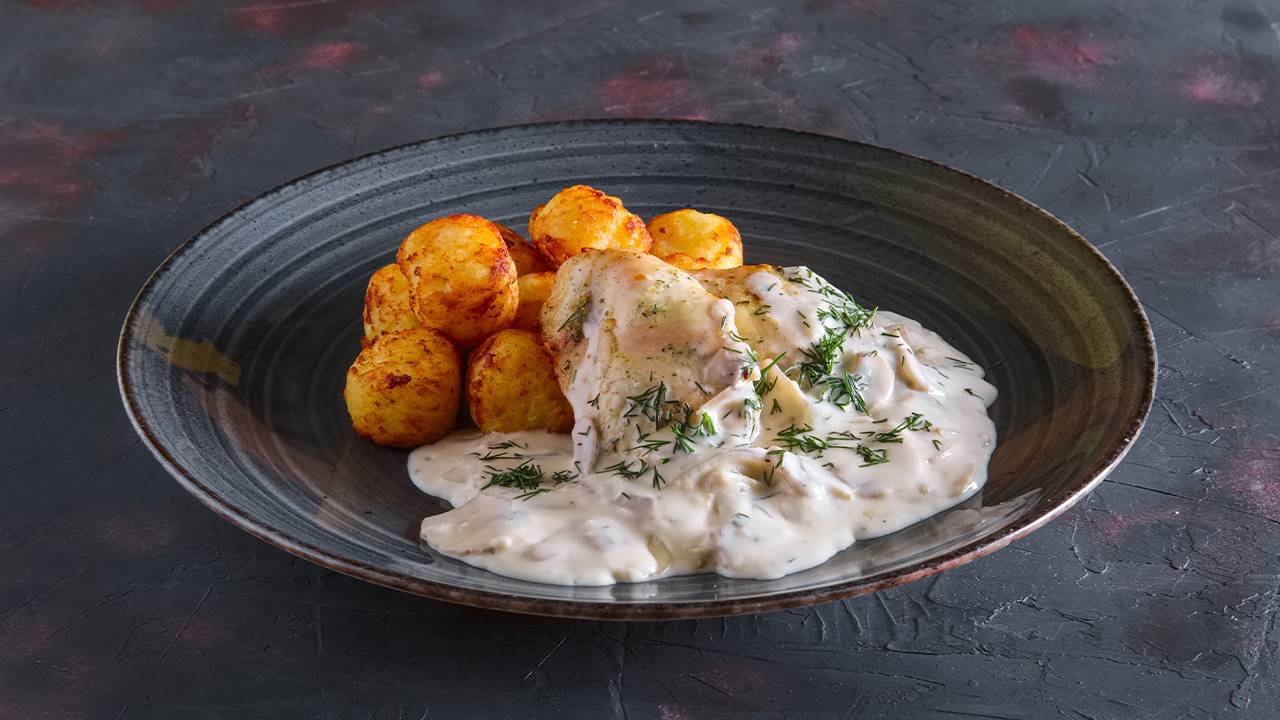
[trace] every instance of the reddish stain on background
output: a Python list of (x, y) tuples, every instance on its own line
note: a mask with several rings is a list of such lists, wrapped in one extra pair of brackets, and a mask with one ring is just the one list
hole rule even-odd
[[(113, 133), (93, 133), (79, 137), (57, 124), (34, 121), (18, 121), (0, 128), (0, 206), (18, 210), (17, 215), (52, 215), (64, 212), (74, 203), (80, 200), (91, 184), (79, 174), (83, 165), (117, 138)], [(0, 228), (4, 223), (2, 216), (10, 213), (0, 213)]]
[(361, 0), (338, 0), (334, 2), (300, 2), (296, 0), (269, 0), (237, 8), (231, 11), (232, 23), (244, 30), (283, 37), (301, 37), (343, 26), (352, 20), (368, 2)]
[(1264, 99), (1270, 88), (1268, 73), (1262, 64), (1233, 56), (1211, 55), (1196, 57), (1184, 64), (1177, 72), (1177, 90), (1182, 97), (1193, 102), (1227, 107), (1252, 108)]
[(1222, 494), (1229, 497), (1231, 505), (1280, 523), (1280, 448), (1271, 451), (1248, 449), (1235, 451), (1228, 459), (1226, 466), (1217, 477), (1217, 484), (1227, 491)]
[[(1241, 276), (1268, 279), (1280, 276), (1280, 239), (1247, 221), (1242, 221), (1232, 214), (1227, 214), (1228, 221), (1238, 223), (1225, 232), (1189, 237), (1181, 241), (1170, 253), (1170, 259), (1175, 261), (1172, 266), (1181, 272), (1214, 273), (1230, 272)], [(1205, 247), (1212, 247), (1214, 252), (1205, 252)]]
[[(86, 0), (26, 0), (26, 5), (37, 8), (54, 8), (78, 6), (88, 4)], [(167, 10), (182, 4), (185, 0), (142, 0), (142, 5), (149, 10)]]
[[(1058, 112), (1059, 100), (1046, 96), (1047, 86), (1059, 85), (1075, 88), (1098, 88), (1104, 86), (1120, 54), (1119, 44), (1089, 27), (1076, 22), (1065, 22), (1048, 25), (1020, 25), (1007, 30), (974, 50), (973, 59), (989, 73), (1014, 83), (1012, 100), (1032, 114), (1050, 116)], [(1027, 105), (1021, 105), (1030, 92), (1040, 96)], [(1027, 82), (1038, 80), (1042, 85), (1030, 91)]]
[(605, 81), (599, 88), (599, 97), (605, 113), (623, 117), (642, 117), (646, 116), (703, 120), (707, 119), (707, 114), (695, 97), (695, 87), (682, 68), (668, 59), (655, 59), (640, 64)]
[(172, 527), (160, 525), (150, 524), (135, 517), (113, 517), (102, 521), (97, 530), (102, 544), (115, 553), (125, 555), (147, 555), (158, 551), (170, 542), (174, 534)]
[(1042, 76), (1071, 84), (1090, 84), (1098, 67), (1113, 64), (1110, 51), (1086, 29), (1074, 27), (1050, 27), (1020, 26), (1011, 32), (1010, 42), (1015, 51), (1033, 71)]
[(759, 43), (731, 55), (730, 59), (734, 66), (747, 70), (758, 71), (777, 69), (805, 45), (805, 39), (796, 33), (786, 32), (775, 36), (767, 41)]
[(1103, 545), (1123, 550), (1126, 546), (1126, 539), (1133, 533), (1157, 525), (1185, 522), (1186, 518), (1180, 509), (1172, 507), (1157, 507), (1153, 506), (1139, 512), (1127, 512), (1120, 514), (1106, 513), (1102, 511), (1084, 513), (1085, 522), (1092, 528), (1093, 534)]
[(432, 72), (423, 73), (417, 76), (416, 81), (418, 86), (423, 89), (432, 89), (441, 85), (446, 79), (444, 74), (439, 71), (430, 71)]
[(310, 46), (293, 56), (261, 71), (259, 76), (267, 76), (290, 72), (340, 70), (365, 54), (365, 48), (361, 43), (346, 41), (334, 41)]

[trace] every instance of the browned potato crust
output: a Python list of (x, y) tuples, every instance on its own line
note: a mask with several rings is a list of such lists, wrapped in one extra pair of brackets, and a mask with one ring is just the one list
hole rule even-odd
[(572, 409), (560, 389), (552, 368), (552, 360), (538, 336), (526, 330), (507, 329), (496, 333), (472, 352), (467, 373), (467, 389), (472, 419), (484, 432), (512, 432), (526, 430), (546, 430), (552, 432), (568, 432), (573, 426)]
[(396, 264), (392, 263), (379, 269), (371, 276), (367, 286), (364, 303), (363, 316), (364, 336), (362, 340), (362, 347), (367, 347), (383, 334), (399, 330), (419, 327), (419, 323), (410, 306), (410, 298), (411, 294), (408, 281)]
[(446, 335), (428, 328), (418, 327), (384, 334), (363, 350), (349, 369), (343, 394), (355, 433), (381, 445), (410, 448), (434, 442), (450, 432), (455, 426), (461, 389), (461, 358)]
[(543, 304), (550, 295), (555, 282), (556, 272), (539, 272), (518, 277), (519, 297), (519, 304), (512, 328), (528, 330), (536, 334), (540, 334), (540, 315)]
[(498, 228), (516, 266), (518, 275), (542, 272), (552, 269), (549, 264), (530, 243), (509, 227), (495, 222), (494, 225)]
[(740, 233), (728, 219), (721, 216), (690, 209), (683, 209), (654, 217), (649, 222), (647, 228), (654, 241), (650, 252), (672, 265), (687, 270), (712, 268), (723, 269), (741, 266), (743, 262), (743, 248)]
[(493, 223), (477, 215), (459, 214), (433, 220), (416, 229), (403, 242), (397, 255), (397, 263), (411, 285), (411, 308), (421, 325), (441, 330), (463, 348), (473, 347), (491, 334), (510, 325), (518, 303), (516, 266), (498, 227)]
[(647, 252), (653, 242), (641, 219), (626, 210), (619, 199), (589, 186), (576, 185), (563, 190), (532, 212), (529, 221), (529, 233), (534, 245), (553, 267), (557, 267), (571, 257), (590, 249), (628, 249)]

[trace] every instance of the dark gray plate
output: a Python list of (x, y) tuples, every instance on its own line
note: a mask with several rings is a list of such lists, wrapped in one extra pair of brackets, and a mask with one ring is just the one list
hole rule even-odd
[[(459, 135), (393, 149), (315, 173), (255, 199), (209, 226), (169, 257), (143, 288), (125, 322), (119, 349), (119, 379), (125, 405), (140, 435), (167, 470), (212, 510), (268, 542), (328, 568), (424, 596), (484, 607), (557, 616), (650, 619), (754, 612), (835, 600), (908, 582), (992, 552), (1057, 515), (1102, 479), (1135, 440), (1153, 398), (1155, 352), (1146, 319), (1130, 289), (1097, 250), (1049, 214), (990, 184), (934, 163), (877, 147), (777, 129), (683, 122), (633, 121), (530, 125)], [(984, 365), (1001, 394), (992, 411), (1000, 435), (987, 486), (978, 498), (894, 535), (858, 544), (817, 568), (768, 582), (702, 575), (602, 588), (561, 587), (507, 579), (437, 554), (416, 539), (420, 519), (445, 508), (409, 485), (404, 453), (373, 446), (351, 434), (340, 395), (345, 369), (359, 350), (361, 298), (367, 276), (390, 259), (404, 234), (433, 216), (471, 211), (523, 230), (528, 211), (563, 187), (581, 181), (604, 188), (643, 217), (688, 205), (726, 215), (742, 230), (748, 262), (808, 265), (862, 301), (918, 319)]]

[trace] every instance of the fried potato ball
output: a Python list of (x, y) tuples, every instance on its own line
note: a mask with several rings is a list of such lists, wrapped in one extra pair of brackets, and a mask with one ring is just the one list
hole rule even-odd
[(512, 328), (527, 330), (536, 334), (540, 333), (540, 316), (543, 304), (550, 295), (554, 286), (556, 272), (540, 272), (520, 276), (518, 280), (519, 294), (519, 303)]
[(544, 430), (552, 432), (568, 432), (573, 426), (573, 411), (562, 393), (552, 368), (552, 359), (537, 335), (525, 330), (507, 329), (493, 335), (471, 353), (467, 375), (467, 389), (472, 419), (481, 430), (487, 432), (512, 432), (526, 430)]
[(534, 246), (556, 268), (570, 257), (590, 249), (629, 249), (648, 252), (653, 242), (642, 220), (625, 209), (620, 200), (587, 185), (576, 185), (560, 191), (546, 203), (535, 208), (529, 219), (529, 233)]
[(364, 337), (362, 339), (362, 347), (368, 347), (382, 334), (420, 326), (410, 306), (411, 293), (408, 281), (396, 264), (392, 263), (377, 270), (370, 278), (366, 289), (363, 312)]
[(447, 336), (430, 328), (418, 327), (383, 334), (361, 352), (347, 372), (343, 394), (354, 430), (360, 435), (380, 445), (410, 448), (433, 442), (448, 434), (455, 426), (461, 390), (462, 369), (459, 354)]
[(728, 219), (721, 216), (692, 209), (683, 209), (653, 217), (649, 222), (647, 228), (654, 241), (650, 252), (672, 265), (686, 270), (705, 269), (725, 269), (741, 266), (743, 262), (743, 248), (740, 233)]
[(416, 229), (405, 238), (397, 255), (397, 263), (409, 282), (411, 308), (421, 325), (442, 331), (463, 348), (473, 347), (491, 334), (510, 325), (518, 303), (516, 266), (498, 227), (493, 223), (477, 215), (461, 214), (435, 219)]
[(521, 276), (550, 270), (551, 266), (530, 243), (509, 227), (495, 222), (494, 224), (499, 230), (517, 269), (517, 274)]

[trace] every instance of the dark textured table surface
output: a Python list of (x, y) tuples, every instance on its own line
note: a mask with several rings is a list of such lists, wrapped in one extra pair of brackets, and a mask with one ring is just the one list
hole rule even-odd
[[(1081, 3), (771, 2), (511, 3), (505, 6), (380, 1), (33, 0), (0, 4), (0, 590), (0, 718), (310, 717), (857, 718), (1278, 718), (1280, 710), (1280, 163), (1280, 6), (1244, 1), (1115, 0)], [(120, 407), (112, 362), (122, 313), (153, 267), (191, 233), (240, 201), (317, 167), (394, 144), (475, 128), (574, 117), (680, 117), (779, 125), (879, 143), (949, 163), (1010, 188), (1066, 219), (1123, 271), (1147, 307), (1161, 354), (1158, 400), (1143, 435), (1124, 463), (1084, 502), (1028, 539), (955, 571), (879, 595), (801, 610), (721, 620), (628, 624), (550, 620), (470, 610), (399, 594), (323, 571), (260, 542), (217, 518), (175, 484), (139, 444)]]

